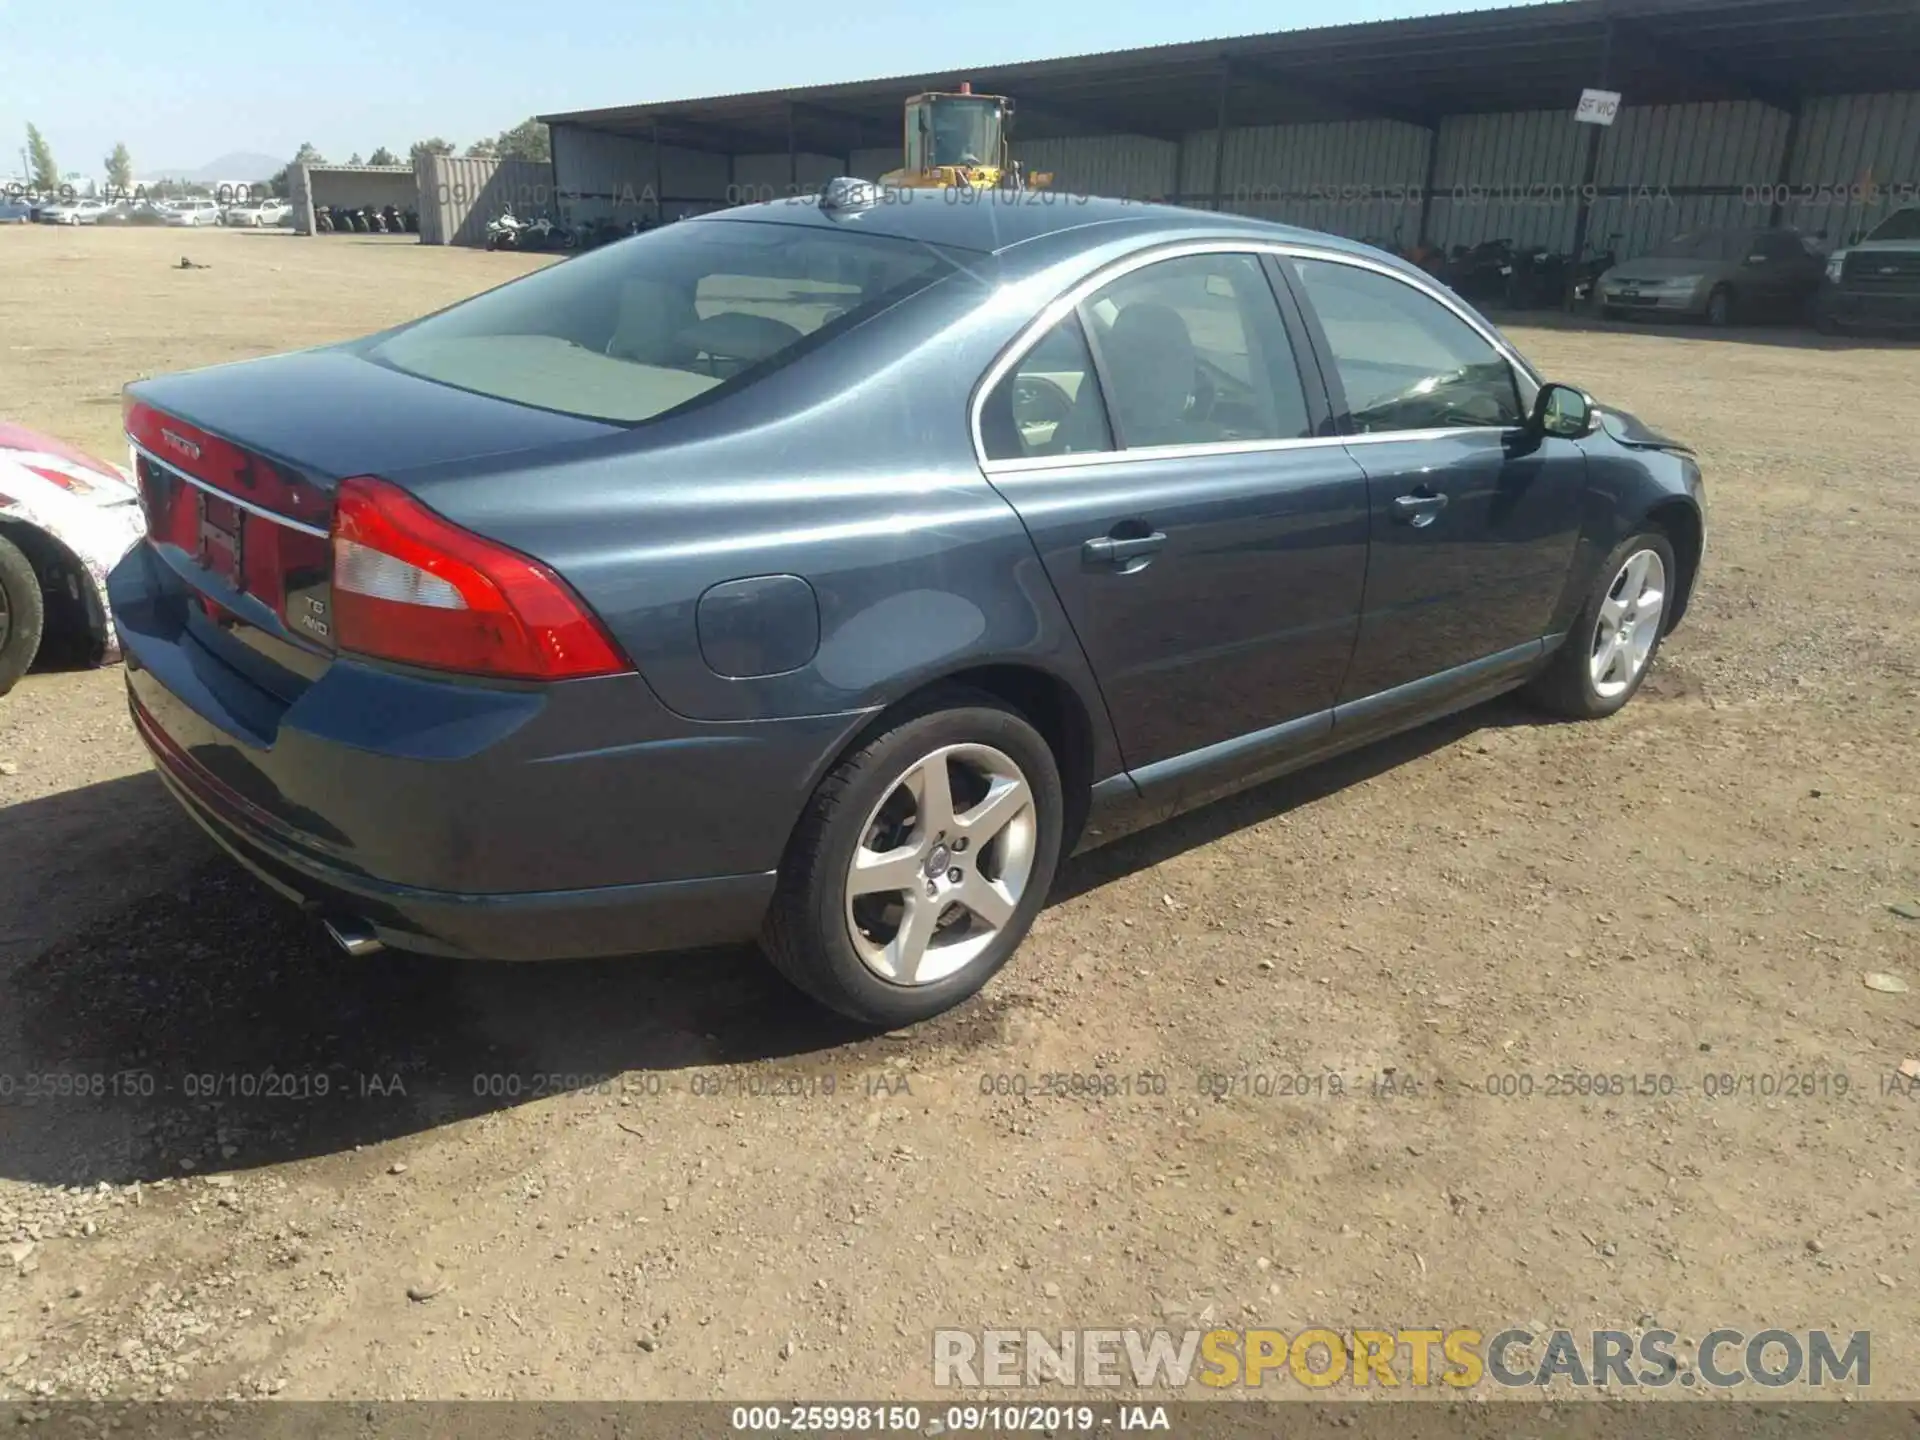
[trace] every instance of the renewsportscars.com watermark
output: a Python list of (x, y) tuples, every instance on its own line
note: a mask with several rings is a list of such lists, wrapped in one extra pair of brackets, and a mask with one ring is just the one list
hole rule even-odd
[(1470, 1328), (1334, 1329), (1313, 1327), (1291, 1332), (1263, 1328), (1172, 1331), (1164, 1329), (979, 1330), (941, 1329), (933, 1333), (933, 1376), (936, 1387), (1131, 1387), (1137, 1390), (1181, 1390), (1195, 1384), (1215, 1389), (1297, 1385), (1309, 1390), (1430, 1388), (1468, 1390), (1486, 1383), (1513, 1389), (1565, 1384), (1580, 1388), (1713, 1389), (1819, 1387), (1833, 1381), (1871, 1385), (1871, 1332), (1714, 1329), (1701, 1339), (1691, 1361), (1679, 1334), (1664, 1329), (1536, 1332), (1518, 1327), (1489, 1332)]

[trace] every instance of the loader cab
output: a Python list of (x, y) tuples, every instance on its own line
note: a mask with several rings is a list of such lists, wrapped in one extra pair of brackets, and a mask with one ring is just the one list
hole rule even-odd
[(904, 146), (907, 171), (922, 173), (954, 167), (1001, 170), (1006, 164), (1006, 115), (1009, 105), (1005, 98), (964, 93), (931, 93), (914, 96), (906, 105)]

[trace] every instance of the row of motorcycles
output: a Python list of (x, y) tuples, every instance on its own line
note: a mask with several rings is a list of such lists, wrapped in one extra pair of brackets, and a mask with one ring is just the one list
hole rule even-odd
[(1446, 249), (1425, 246), (1403, 247), (1393, 240), (1370, 239), (1365, 241), (1420, 266), (1469, 302), (1518, 309), (1558, 309), (1570, 299), (1576, 305), (1590, 304), (1597, 278), (1617, 263), (1616, 244), (1622, 237), (1616, 233), (1601, 243), (1589, 243), (1581, 256), (1533, 247), (1517, 247), (1505, 237)]
[(623, 222), (602, 218), (586, 222), (578, 227), (571, 227), (553, 220), (543, 212), (530, 221), (520, 220), (509, 207), (487, 224), (484, 246), (489, 250), (560, 251), (587, 250), (624, 239), (652, 227), (638, 220)]
[(315, 208), (315, 228), (318, 233), (398, 234), (418, 232), (418, 213), (410, 208), (403, 211), (391, 204), (384, 207), (356, 207), (328, 206)]

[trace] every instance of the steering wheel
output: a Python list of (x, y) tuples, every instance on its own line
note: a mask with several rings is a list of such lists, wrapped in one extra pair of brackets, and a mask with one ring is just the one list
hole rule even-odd
[(1063, 386), (1042, 375), (1023, 374), (1016, 379), (1011, 394), (1011, 406), (1015, 423), (1022, 428), (1064, 423), (1072, 413), (1073, 399)]

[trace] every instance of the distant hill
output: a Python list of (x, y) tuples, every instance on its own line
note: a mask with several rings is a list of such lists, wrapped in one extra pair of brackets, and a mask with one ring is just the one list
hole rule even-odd
[(287, 160), (252, 152), (231, 152), (203, 165), (188, 169), (153, 169), (140, 172), (137, 178), (139, 182), (151, 182), (166, 179), (200, 183), (239, 182), (268, 179), (287, 164)]

